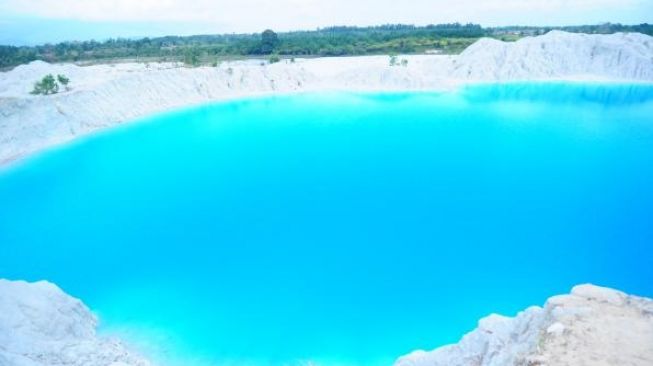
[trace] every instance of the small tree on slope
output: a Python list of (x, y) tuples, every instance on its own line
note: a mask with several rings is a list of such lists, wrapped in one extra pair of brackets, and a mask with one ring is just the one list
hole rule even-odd
[(63, 85), (66, 90), (69, 90), (68, 85), (70, 81), (71, 80), (64, 75), (60, 74), (58, 74), (57, 77), (57, 81), (62, 85)]
[(40, 94), (44, 95), (53, 94), (57, 93), (59, 89), (59, 85), (52, 74), (47, 74), (42, 80), (35, 83), (33, 91), (30, 93), (36, 95)]

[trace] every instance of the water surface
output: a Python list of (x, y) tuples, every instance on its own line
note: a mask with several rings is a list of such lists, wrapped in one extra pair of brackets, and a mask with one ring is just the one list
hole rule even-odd
[(324, 364), (387, 365), (404, 352), (451, 343), (476, 326), (477, 319), (493, 311), (509, 315), (580, 283), (591, 282), (653, 297), (653, 85), (551, 84), (478, 85), (450, 93), (351, 94), (313, 94), (231, 101), (159, 115), (48, 151), (0, 172), (0, 277), (31, 280), (48, 279), (85, 301), (102, 318), (102, 331), (130, 339), (151, 357), (173, 364), (227, 364), (280, 365), (309, 359)]

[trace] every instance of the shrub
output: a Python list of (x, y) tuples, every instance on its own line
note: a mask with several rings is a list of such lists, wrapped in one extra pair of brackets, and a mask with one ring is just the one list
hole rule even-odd
[[(64, 86), (67, 91), (68, 89), (68, 85), (70, 81), (70, 79), (64, 75), (60, 74), (57, 75), (57, 80), (60, 84)], [(149, 63), (148, 66), (149, 68)]]
[(277, 55), (272, 55), (271, 57), (270, 55), (269, 62), (270, 64), (274, 64), (275, 63), (280, 62), (280, 57)]
[(34, 84), (34, 88), (31, 94), (38, 95), (43, 95), (54, 94), (58, 92), (59, 86), (57, 82), (52, 74), (48, 74), (39, 81)]
[(392, 55), (389, 55), (389, 64), (390, 66), (394, 66), (398, 65), (398, 56), (394, 54), (390, 54)]

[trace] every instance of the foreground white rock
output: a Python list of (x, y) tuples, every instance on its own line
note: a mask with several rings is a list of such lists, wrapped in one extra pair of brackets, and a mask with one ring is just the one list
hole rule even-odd
[(129, 352), (123, 344), (116, 340), (99, 338), (96, 334), (97, 319), (82, 302), (67, 295), (56, 286), (44, 281), (33, 283), (0, 279), (0, 366), (51, 366), (58, 365), (81, 366), (148, 366), (148, 362)]
[(561, 295), (550, 298), (543, 308), (532, 307), (511, 318), (495, 315), (480, 320), (478, 328), (463, 337), (458, 344), (445, 346), (429, 352), (417, 351), (402, 357), (396, 362), (394, 366), (534, 366), (538, 365), (561, 366), (602, 366), (615, 365), (648, 366), (653, 365), (653, 300), (631, 296), (615, 290), (589, 285), (581, 285), (573, 288), (571, 295)]
[[(49, 146), (64, 142), (96, 130), (165, 110), (215, 100), (262, 94), (334, 90), (357, 91), (402, 90), (437, 90), (453, 88), (464, 83), (485, 81), (534, 80), (604, 80), (653, 81), (653, 37), (639, 34), (587, 35), (554, 31), (543, 36), (526, 38), (514, 43), (506, 43), (489, 39), (481, 39), (458, 56), (406, 56), (408, 67), (391, 67), (386, 56), (306, 59), (263, 66), (256, 60), (225, 63), (217, 67), (184, 68), (180, 65), (167, 63), (100, 65), (81, 67), (70, 64), (51, 65), (43, 62), (34, 62), (0, 74), (0, 165)], [(71, 90), (48, 96), (30, 96), (34, 83), (48, 73), (67, 75), (71, 81)]]
[[(513, 318), (496, 315), (481, 319), (477, 329), (464, 336), (458, 344), (442, 347), (430, 352), (417, 351), (398, 359), (394, 366), (551, 366), (614, 365), (647, 366), (653, 365), (653, 300), (628, 295), (615, 290), (589, 285), (581, 285), (573, 288), (571, 294), (551, 297), (543, 307), (530, 307)], [(43, 281), (34, 283), (0, 280), (0, 366), (52, 366), (56, 365), (87, 366), (150, 366), (149, 362), (133, 354), (119, 341), (100, 338), (96, 334), (97, 319), (80, 301), (65, 294), (56, 285)]]

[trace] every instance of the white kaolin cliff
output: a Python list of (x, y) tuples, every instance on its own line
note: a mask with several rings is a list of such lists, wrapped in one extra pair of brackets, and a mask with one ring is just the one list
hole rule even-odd
[[(449, 89), (467, 82), (525, 80), (592, 80), (653, 82), (653, 37), (637, 34), (587, 35), (554, 31), (542, 36), (525, 38), (512, 44), (490, 39), (481, 39), (458, 56), (406, 56), (407, 66), (390, 66), (386, 56), (308, 59), (295, 62), (284, 61), (271, 65), (261, 65), (261, 61), (244, 61), (224, 63), (218, 67), (185, 68), (180, 65), (167, 63), (100, 65), (81, 67), (70, 64), (51, 65), (43, 62), (34, 62), (0, 74), (0, 165), (52, 145), (69, 141), (77, 136), (168, 109), (222, 99), (261, 94), (333, 90), (356, 91), (403, 90), (434, 90)], [(71, 79), (70, 88), (55, 95), (35, 96), (29, 94), (37, 80), (50, 73), (64, 74)]]
[(470, 46), (461, 54), (452, 71), (452, 77), (488, 81), (566, 79), (593, 79), (653, 81), (653, 37), (637, 33), (603, 35), (573, 34), (560, 31), (552, 31), (543, 36), (525, 38), (513, 43), (507, 43), (492, 39), (482, 39)]

